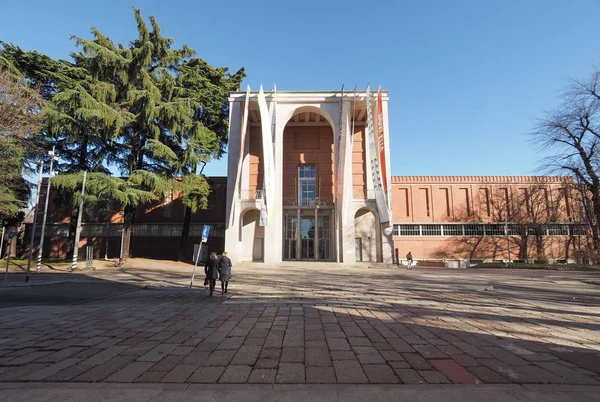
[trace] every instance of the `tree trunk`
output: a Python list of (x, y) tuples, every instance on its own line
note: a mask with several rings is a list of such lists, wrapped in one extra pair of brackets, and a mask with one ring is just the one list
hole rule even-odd
[(536, 251), (538, 263), (546, 263), (547, 259), (545, 253), (544, 241), (543, 237), (541, 233), (536, 233), (535, 240), (536, 247)]
[(191, 208), (187, 207), (185, 209), (185, 213), (182, 232), (180, 239), (179, 252), (178, 251), (177, 261), (185, 259), (185, 253), (189, 237), (189, 232), (191, 221), (192, 214), (191, 212)]
[(126, 206), (124, 212), (124, 223), (122, 236), (123, 236), (122, 240), (121, 261), (124, 262), (128, 260), (130, 256), (130, 249), (132, 232), (134, 221), (136, 208), (131, 206)]
[(528, 242), (529, 240), (527, 235), (522, 235), (521, 237), (520, 235), (519, 248), (519, 257), (517, 257), (521, 260), (526, 261), (528, 260)]

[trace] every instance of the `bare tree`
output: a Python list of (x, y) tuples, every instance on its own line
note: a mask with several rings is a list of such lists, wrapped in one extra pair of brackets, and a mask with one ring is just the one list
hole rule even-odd
[(532, 142), (544, 151), (549, 151), (553, 154), (542, 162), (546, 168), (553, 171), (567, 172), (572, 175), (588, 194), (590, 204), (588, 220), (590, 227), (593, 250), (598, 250), (600, 245), (600, 185), (598, 148), (600, 140), (600, 71), (596, 71), (587, 79), (583, 81), (572, 81), (567, 90), (561, 97), (562, 102), (554, 111), (547, 113), (546, 117), (540, 121), (532, 134)]

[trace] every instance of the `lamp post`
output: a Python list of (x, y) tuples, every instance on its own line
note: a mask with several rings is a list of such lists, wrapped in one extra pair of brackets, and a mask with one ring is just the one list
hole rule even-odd
[(45, 228), (47, 217), (48, 204), (49, 200), (50, 188), (50, 181), (53, 174), (53, 165), (54, 161), (58, 161), (58, 157), (56, 157), (55, 152), (55, 146), (52, 150), (47, 153), (51, 156), (50, 165), (50, 169), (48, 178), (47, 189), (43, 219), (42, 226), (40, 241), (37, 263), (36, 272), (40, 272), (41, 268), (41, 262), (42, 258), (43, 246), (45, 232)]
[(82, 217), (84, 202), (86, 181), (87, 171), (84, 171), (81, 192), (80, 206), (79, 207), (77, 224), (74, 244), (72, 265), (71, 267), (71, 271), (75, 271), (77, 267), (78, 253), (80, 236), (82, 227), (81, 228), (82, 222)]
[(41, 187), (42, 183), (43, 167), (44, 162), (42, 160), (39, 164), (40, 166), (35, 204), (34, 209), (34, 215), (31, 232), (30, 242), (28, 256), (28, 261), (26, 273), (25, 282), (29, 282), (29, 277), (32, 257), (34, 241), (36, 228), (37, 220), (39, 209), (39, 203)]
[(505, 205), (505, 228), (507, 244), (508, 258), (508, 260), (507, 265), (510, 266), (510, 261), (511, 257), (510, 252), (510, 243), (508, 225), (508, 201)]

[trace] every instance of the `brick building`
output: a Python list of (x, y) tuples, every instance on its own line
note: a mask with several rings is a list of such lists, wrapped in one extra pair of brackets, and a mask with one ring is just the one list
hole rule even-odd
[[(574, 259), (585, 240), (579, 198), (569, 177), (520, 176), (516, 177), (391, 176), (390, 140), (386, 92), (296, 91), (271, 93), (233, 92), (230, 97), (230, 123), (227, 177), (210, 177), (212, 193), (208, 208), (193, 215), (185, 257), (191, 259), (194, 245), (199, 242), (203, 224), (212, 225), (208, 249), (219, 252), (227, 250), (233, 261), (260, 261), (270, 263), (285, 261), (325, 261), (347, 263), (358, 261), (393, 262), (396, 248), (401, 258), (410, 250), (417, 260), (507, 260), (533, 260), (542, 258), (557, 261)], [(185, 210), (177, 194), (172, 194), (162, 203), (155, 202), (138, 208), (131, 246), (131, 256), (138, 257), (175, 259), (179, 250)], [(79, 254), (84, 255), (85, 245), (93, 245), (95, 256), (119, 257), (123, 216), (115, 209), (104, 216), (85, 214)], [(61, 207), (58, 197), (52, 196), (43, 257), (66, 258), (72, 211)], [(39, 200), (43, 209), (46, 185)]]

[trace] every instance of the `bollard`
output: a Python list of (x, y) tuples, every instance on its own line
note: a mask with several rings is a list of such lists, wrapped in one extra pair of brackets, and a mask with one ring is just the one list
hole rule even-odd
[(398, 248), (395, 248), (395, 263), (398, 267), (400, 265), (399, 260), (399, 252)]

